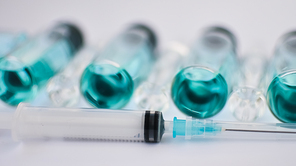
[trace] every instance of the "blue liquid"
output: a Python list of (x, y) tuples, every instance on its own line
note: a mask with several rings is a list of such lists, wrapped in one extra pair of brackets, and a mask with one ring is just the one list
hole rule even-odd
[(81, 78), (80, 88), (84, 97), (89, 103), (98, 108), (121, 108), (127, 104), (131, 97), (135, 88), (146, 79), (154, 62), (155, 35), (148, 27), (141, 25), (136, 25), (118, 36), (108, 44), (97, 59), (85, 69), (84, 73)]
[(172, 87), (172, 98), (175, 104), (178, 108), (180, 110), (184, 113), (191, 116), (198, 118), (208, 118), (213, 116), (220, 112), (224, 106), (227, 100), (228, 93), (228, 89), (227, 84), (225, 80), (222, 75), (218, 73), (214, 73), (206, 68), (196, 67), (187, 67), (179, 72), (176, 76), (173, 82)]
[[(34, 56), (35, 47), (39, 45), (38, 40), (36, 41), (31, 41), (24, 46), (20, 49), (13, 53), (13, 55), (3, 59), (0, 62), (0, 99), (8, 104), (12, 105), (16, 105), (22, 102), (27, 102), (33, 99), (36, 95), (40, 88), (44, 86), (49, 78), (51, 77), (64, 67), (70, 59), (73, 52), (70, 45), (66, 40), (62, 40), (54, 44), (44, 52), (41, 55), (37, 54), (40, 57), (35, 59), (32, 58), (24, 59), (21, 58), (26, 55), (30, 55)], [(23, 63), (26, 59), (27, 63)]]
[(86, 98), (89, 102), (91, 104), (96, 107), (101, 108), (120, 108), (127, 104), (133, 94), (134, 86), (133, 80), (126, 70), (117, 67), (110, 64), (102, 64), (98, 65), (92, 64), (86, 68), (81, 78), (81, 86), (80, 88), (82, 93)]
[(274, 78), (270, 85), (269, 86), (267, 93), (267, 101), (271, 111), (276, 118), (283, 122), (291, 123), (295, 123), (296, 121), (296, 73), (290, 73), (286, 74), (284, 73)]

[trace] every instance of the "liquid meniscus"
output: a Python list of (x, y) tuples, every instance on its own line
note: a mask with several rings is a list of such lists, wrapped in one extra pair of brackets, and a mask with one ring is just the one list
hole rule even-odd
[(134, 89), (133, 85), (133, 81), (131, 77), (126, 70), (117, 67), (111, 64), (102, 64), (98, 65), (90, 64), (86, 69), (83, 74), (81, 78), (81, 86), (80, 88), (82, 93), (93, 106), (101, 108), (120, 108), (127, 104), (131, 97)]
[(275, 117), (279, 119), (280, 121), (290, 123), (295, 123), (296, 121), (296, 101), (295, 103), (296, 95), (296, 75), (295, 70), (294, 72), (284, 73), (274, 78), (270, 85), (269, 86), (267, 93), (267, 101), (272, 113), (273, 113)]
[(8, 55), (0, 60), (0, 99), (10, 105), (16, 105), (22, 102), (29, 102), (35, 97), (38, 91), (46, 85), (48, 79), (64, 68), (83, 44), (83, 38), (81, 33), (78, 28), (70, 24), (61, 23), (56, 25), (55, 27), (37, 36), (33, 39), (26, 42)]
[(227, 100), (228, 93), (228, 89), (227, 84), (225, 80), (221, 74), (212, 72), (211, 70), (201, 67), (194, 66), (183, 69), (179, 72), (175, 78), (172, 87), (172, 98), (176, 106), (183, 112), (188, 115), (198, 118), (206, 118), (211, 117), (217, 114), (224, 106)]

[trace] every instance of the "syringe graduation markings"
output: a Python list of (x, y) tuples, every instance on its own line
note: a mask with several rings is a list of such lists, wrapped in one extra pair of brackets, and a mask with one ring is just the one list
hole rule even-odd
[(219, 121), (194, 119), (190, 117), (186, 119), (179, 119), (175, 117), (173, 121), (165, 121), (161, 112), (157, 111), (144, 111), (122, 110), (98, 109), (64, 108), (31, 107), (25, 104), (20, 104), (14, 114), (11, 112), (0, 112), (0, 129), (12, 129), (12, 136), (14, 140), (21, 140), (41, 138), (50, 138), (57, 139), (72, 138), (84, 140), (122, 141), (143, 142), (160, 142), (163, 135), (170, 135), (173, 137), (178, 137), (182, 136), (187, 139), (196, 138), (225, 138), (262, 139), (266, 140), (273, 139), (279, 140), (296, 139), (296, 124), (290, 123), (263, 124), (235, 122), (225, 122)]

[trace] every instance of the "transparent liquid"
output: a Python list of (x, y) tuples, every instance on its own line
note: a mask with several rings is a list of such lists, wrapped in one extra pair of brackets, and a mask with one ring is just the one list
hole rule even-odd
[(266, 101), (264, 96), (261, 90), (255, 88), (245, 87), (240, 87), (232, 93), (228, 100), (229, 106), (229, 108), (235, 118), (240, 121), (253, 121), (255, 120), (263, 114), (265, 109), (266, 109)]
[(295, 123), (296, 121), (296, 75), (295, 70), (294, 72), (282, 74), (274, 78), (270, 85), (269, 86), (267, 93), (267, 101), (269, 105), (271, 111), (277, 119), (278, 119), (283, 122), (291, 123)]
[(87, 66), (91, 63), (94, 58), (96, 54), (96, 49), (89, 47), (84, 47), (84, 48), (80, 50), (74, 58), (67, 66), (63, 71), (56, 75), (48, 82), (47, 87), (47, 92), (52, 102), (55, 106), (64, 107), (71, 107), (75, 105), (79, 102), (81, 94), (80, 91), (79, 86), (80, 78), (83, 72)]
[(98, 65), (90, 64), (86, 69), (83, 74), (81, 78), (81, 92), (86, 98), (89, 102), (92, 105), (99, 108), (120, 108), (127, 104), (131, 97), (133, 93), (134, 87), (133, 81), (131, 77), (126, 70), (122, 69), (110, 64), (102, 64)]
[(78, 103), (79, 99), (80, 99), (79, 80), (79, 78), (75, 77), (68, 77), (67, 75), (59, 74), (58, 75), (53, 77), (49, 82), (47, 85), (47, 90), (50, 98), (52, 102), (55, 106), (64, 107), (70, 107)]
[(208, 118), (213, 116), (217, 114), (224, 106), (227, 100), (228, 92), (228, 88), (225, 80), (221, 74), (213, 72), (205, 68), (199, 67), (189, 67), (180, 71), (177, 75), (172, 85), (172, 98), (176, 106), (183, 112), (188, 115), (198, 118)]
[(159, 86), (155, 84), (148, 82), (144, 82), (138, 87), (135, 93), (135, 102), (139, 108), (144, 109), (146, 109), (158, 111), (164, 111), (168, 109), (169, 107), (169, 88), (164, 86)]

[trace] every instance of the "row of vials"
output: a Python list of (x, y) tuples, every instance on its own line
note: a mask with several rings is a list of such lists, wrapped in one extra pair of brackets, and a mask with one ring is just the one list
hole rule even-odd
[(84, 45), (83, 33), (75, 24), (61, 22), (32, 38), (28, 38), (23, 34), (0, 33), (0, 99), (6, 103), (15, 106), (22, 102), (31, 102), (42, 88), (47, 87), (47, 91), (54, 105), (62, 107), (74, 107), (78, 102), (81, 95), (92, 105), (98, 108), (119, 109), (125, 106), (133, 97), (139, 108), (160, 111), (168, 109), (171, 99), (179, 110), (190, 116), (201, 119), (213, 117), (223, 109), (227, 101), (234, 116), (240, 121), (252, 121), (260, 117), (268, 106), (275, 117), (283, 122), (296, 122), (295, 102), (296, 92), (296, 31), (285, 34), (277, 44), (272, 58), (268, 60), (257, 52), (242, 58), (238, 58), (237, 47), (237, 40), (232, 32), (223, 27), (215, 26), (206, 28), (201, 35), (192, 45), (190, 50), (186, 45), (176, 42), (172, 42), (164, 49), (160, 51), (157, 48), (158, 41), (155, 32), (145, 24), (134, 24), (118, 35), (101, 49)]

